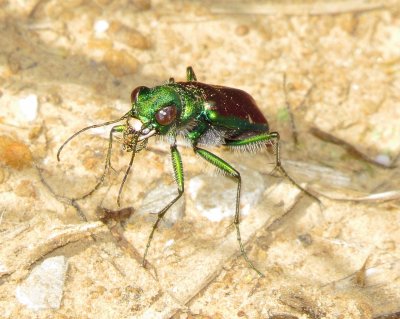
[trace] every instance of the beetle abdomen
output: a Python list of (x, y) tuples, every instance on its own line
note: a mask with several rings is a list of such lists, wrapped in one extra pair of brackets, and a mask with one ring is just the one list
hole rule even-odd
[(199, 82), (180, 82), (179, 84), (188, 89), (192, 88), (197, 90), (200, 89), (204, 99), (207, 103), (207, 107), (217, 112), (221, 117), (236, 117), (251, 123), (268, 125), (267, 120), (259, 109), (255, 101), (250, 94), (241, 90), (233, 88), (207, 84)]

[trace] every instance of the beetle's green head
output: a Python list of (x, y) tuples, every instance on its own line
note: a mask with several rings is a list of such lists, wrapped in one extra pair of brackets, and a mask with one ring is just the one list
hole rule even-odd
[(182, 110), (182, 104), (178, 94), (171, 86), (165, 85), (152, 88), (142, 86), (138, 87), (132, 91), (131, 98), (132, 107), (131, 114), (132, 118), (140, 121), (142, 135), (140, 139), (147, 138), (153, 135), (166, 135), (179, 124), (180, 115)]

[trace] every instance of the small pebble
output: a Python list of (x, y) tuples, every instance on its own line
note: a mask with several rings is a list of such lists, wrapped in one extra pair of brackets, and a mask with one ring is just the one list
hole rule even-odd
[(140, 10), (149, 10), (151, 7), (151, 1), (149, 0), (133, 0), (131, 1), (136, 8)]
[(118, 288), (112, 288), (110, 292), (111, 292), (111, 293), (114, 298), (118, 298), (120, 297), (122, 293), (120, 289)]
[(95, 22), (94, 29), (96, 33), (102, 33), (106, 32), (109, 28), (110, 25), (108, 21), (104, 20), (99, 20)]
[(390, 166), (391, 165), (391, 161), (390, 157), (384, 154), (381, 154), (375, 157), (375, 161), (380, 164), (387, 166)]
[(306, 247), (311, 245), (313, 241), (311, 235), (306, 233), (306, 234), (299, 235), (297, 238), (300, 243), (305, 247)]
[(377, 268), (373, 267), (374, 268), (369, 268), (365, 270), (365, 276), (368, 277), (376, 275), (382, 273), (382, 269)]
[(35, 198), (36, 196), (36, 191), (34, 186), (30, 180), (22, 180), (17, 186), (15, 189), (15, 194), (21, 197), (28, 197)]
[(396, 248), (396, 242), (393, 240), (386, 240), (384, 241), (378, 245), (379, 249), (382, 249), (386, 251), (394, 251)]
[(136, 59), (125, 51), (108, 50), (104, 57), (104, 61), (107, 67), (112, 74), (117, 77), (122, 76), (129, 75), (133, 75), (138, 70), (139, 63)]
[(249, 32), (249, 27), (245, 25), (239, 25), (236, 29), (235, 31), (236, 35), (240, 36), (244, 36), (248, 34)]
[(43, 126), (39, 125), (34, 127), (29, 131), (29, 136), (28, 136), (30, 140), (34, 140), (38, 138), (42, 132), (43, 130)]
[(172, 246), (174, 243), (174, 239), (171, 239), (167, 241), (164, 246), (165, 246), (165, 248)]
[(133, 48), (144, 50), (150, 48), (150, 43), (147, 37), (143, 35), (138, 31), (118, 22), (113, 22), (109, 30), (110, 36), (114, 39), (129, 46)]
[(0, 263), (0, 274), (5, 273), (9, 270), (7, 268), (1, 261)]
[(28, 121), (32, 121), (36, 119), (38, 111), (38, 99), (37, 95), (34, 94), (30, 94), (24, 98), (20, 99), (18, 102), (19, 111), (19, 115), (23, 117), (24, 120)]
[(42, 263), (34, 268), (24, 282), (17, 286), (16, 291), (16, 297), (19, 302), (34, 311), (37, 311), (45, 309), (59, 309), (61, 304), (66, 273), (68, 266), (67, 259), (63, 256), (58, 256), (45, 259)]
[[(112, 48), (113, 44), (111, 40), (104, 38), (100, 38), (92, 37), (90, 38), (89, 38), (87, 43), (87, 47), (93, 52), (99, 51), (99, 53), (104, 54), (105, 51), (112, 50)], [(96, 67), (97, 67), (97, 63), (94, 63), (93, 66)]]
[(19, 170), (32, 165), (32, 155), (30, 151), (28, 146), (21, 141), (13, 139), (7, 136), (0, 136), (0, 162), (12, 168)]

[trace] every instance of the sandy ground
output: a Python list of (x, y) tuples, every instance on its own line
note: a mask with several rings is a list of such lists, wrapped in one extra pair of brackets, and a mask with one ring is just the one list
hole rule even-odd
[[(262, 2), (200, 1), (92, 0), (54, 1), (48, 0), (0, 1), (0, 318), (372, 318), (400, 318), (400, 170), (395, 167), (400, 151), (400, 5), (397, 1), (266, 1)], [(141, 267), (141, 258), (156, 212), (175, 195), (168, 144), (154, 141), (136, 158), (122, 195), (122, 209), (116, 205), (117, 194), (129, 157), (116, 140), (112, 160), (113, 170), (95, 194), (82, 200), (71, 201), (93, 188), (102, 173), (110, 128), (95, 129), (76, 138), (63, 151), (60, 163), (55, 156), (63, 141), (82, 127), (116, 119), (129, 110), (131, 90), (140, 85), (153, 86), (161, 84), (171, 77), (183, 81), (188, 65), (192, 65), (200, 81), (240, 88), (251, 93), (268, 119), (272, 129), (281, 132), (283, 161), (292, 176), (309, 189), (319, 192), (322, 205), (304, 195), (284, 179), (267, 174), (273, 169), (273, 158), (264, 153), (236, 155), (221, 148), (214, 151), (238, 168), (243, 174), (242, 235), (249, 257), (266, 276), (261, 279), (240, 256), (233, 221), (235, 183), (223, 176), (209, 174), (190, 149), (181, 147), (186, 181), (186, 193), (157, 231), (149, 251), (147, 269)], [(288, 108), (292, 111), (299, 138), (296, 146)], [(332, 200), (321, 195), (337, 198), (350, 200)]]

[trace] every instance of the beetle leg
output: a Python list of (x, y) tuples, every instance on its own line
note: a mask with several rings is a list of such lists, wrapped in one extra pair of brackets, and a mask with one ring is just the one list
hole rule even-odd
[(276, 149), (275, 152), (275, 169), (281, 172), (282, 175), (286, 178), (296, 187), (301, 191), (303, 192), (309, 197), (319, 203), (321, 207), (322, 203), (320, 199), (310, 192), (304, 188), (299, 184), (288, 174), (284, 168), (281, 163), (280, 154), (280, 136), (278, 132), (271, 132), (269, 134), (271, 138), (271, 139), (275, 140)]
[(117, 204), (119, 208), (120, 206), (120, 202), (122, 191), (128, 176), (134, 160), (136, 153), (137, 153), (136, 148), (138, 140), (138, 135), (137, 135), (130, 141), (131, 143), (132, 149), (132, 153), (130, 161), (128, 165), (128, 167), (125, 173), (119, 189), (117, 200)]
[(280, 152), (280, 136), (278, 132), (272, 132), (268, 133), (264, 133), (244, 139), (238, 140), (227, 141), (226, 144), (228, 146), (238, 147), (243, 146), (254, 144), (265, 143), (274, 140), (275, 148), (276, 146), (275, 153), (275, 166), (274, 171), (277, 170), (286, 178), (296, 187), (303, 192), (308, 196), (316, 201), (321, 205), (322, 204), (320, 199), (304, 188), (299, 184), (288, 174), (284, 168), (281, 163)]
[(193, 82), (197, 81), (197, 78), (192, 67), (190, 65), (189, 68), (188, 66), (186, 70), (187, 80), (189, 82)]
[(176, 182), (178, 190), (178, 195), (169, 203), (161, 210), (157, 214), (158, 216), (156, 221), (153, 226), (147, 242), (142, 263), (145, 267), (147, 253), (151, 243), (154, 233), (157, 228), (159, 223), (170, 207), (181, 197), (184, 192), (184, 177), (183, 168), (181, 156), (175, 144), (170, 147), (172, 160), (173, 169), (175, 182)]
[(175, 81), (173, 77), (170, 77), (168, 82), (169, 84), (174, 83), (175, 83)]
[(100, 186), (104, 181), (106, 175), (107, 175), (108, 171), (111, 166), (111, 155), (113, 138), (113, 134), (116, 132), (121, 132), (125, 129), (125, 125), (116, 125), (111, 128), (109, 136), (109, 142), (107, 154), (103, 173), (100, 179), (100, 180), (91, 191), (80, 197), (74, 198), (74, 200), (78, 200), (83, 199), (89, 196), (95, 192)]
[(240, 200), (241, 182), (241, 178), (240, 173), (229, 164), (222, 159), (210, 152), (206, 150), (196, 147), (194, 147), (194, 152), (199, 155), (207, 161), (232, 177), (237, 181), (236, 209), (235, 213), (234, 222), (237, 234), (237, 238), (240, 248), (242, 255), (251, 268), (257, 272), (260, 276), (264, 276), (253, 264), (248, 257), (246, 253), (241, 239), (241, 235), (239, 226), (240, 222)]

